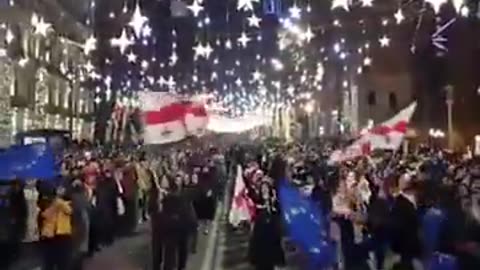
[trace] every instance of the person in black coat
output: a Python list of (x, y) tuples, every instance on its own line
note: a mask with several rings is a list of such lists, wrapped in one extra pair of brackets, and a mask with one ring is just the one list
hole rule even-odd
[(188, 257), (188, 245), (189, 233), (192, 229), (193, 223), (191, 215), (191, 207), (189, 207), (189, 201), (182, 189), (183, 181), (182, 175), (177, 175), (173, 183), (170, 182), (166, 175), (160, 177), (160, 184), (154, 183), (151, 188), (149, 207), (151, 217), (152, 235), (152, 256), (153, 262), (152, 269), (155, 270), (185, 270)]
[(152, 187), (150, 190), (149, 210), (151, 226), (152, 262), (152, 269), (155, 270), (166, 269), (162, 267), (164, 260), (164, 255), (166, 248), (166, 238), (168, 233), (167, 226), (167, 217), (164, 210), (164, 202), (167, 196), (170, 185), (167, 176), (160, 176), (158, 186), (156, 182), (152, 183)]
[(25, 233), (27, 213), (27, 206), (24, 197), (22, 184), (18, 179), (12, 183), (10, 191), (8, 193), (6, 209), (6, 214), (7, 220), (5, 225), (6, 227), (6, 239), (5, 243), (0, 243), (0, 249), (1, 253), (0, 262), (1, 269), (7, 269), (18, 257), (20, 252), (21, 242), (24, 237)]
[(250, 240), (249, 251), (249, 260), (256, 270), (273, 270), (277, 266), (283, 266), (285, 263), (285, 257), (282, 245), (281, 244), (281, 225), (279, 213), (279, 208), (274, 189), (266, 182), (261, 182), (260, 189), (261, 196), (255, 200), (257, 212)]
[(189, 205), (189, 201), (183, 191), (183, 175), (177, 174), (174, 182), (163, 200), (163, 209), (166, 222), (165, 249), (165, 255), (164, 270), (172, 270), (176, 267), (177, 270), (185, 270), (188, 257), (188, 245), (189, 233), (192, 229), (194, 221), (192, 219), (191, 213)]
[(368, 215), (367, 224), (368, 230), (372, 236), (373, 250), (375, 255), (376, 263), (376, 269), (380, 270), (385, 268), (384, 267), (385, 256), (388, 244), (388, 221), (390, 213), (389, 204), (386, 194), (383, 189), (377, 186), (373, 186), (372, 195), (370, 199), (370, 203), (368, 207)]
[(197, 214), (198, 219), (203, 228), (204, 234), (208, 234), (210, 227), (215, 215), (216, 201), (215, 194), (216, 182), (214, 178), (214, 173), (211, 168), (205, 166), (199, 175), (199, 184), (200, 194), (198, 198), (194, 204), (195, 210)]
[(311, 198), (320, 208), (323, 214), (327, 216), (331, 213), (332, 207), (332, 197), (330, 193), (326, 187), (325, 186), (323, 179), (319, 179), (315, 185), (313, 189), (311, 194)]
[(97, 183), (94, 193), (94, 200), (95, 204), (92, 218), (93, 228), (92, 232), (95, 236), (93, 240), (93, 249), (97, 245), (110, 245), (113, 243), (115, 235), (114, 224), (118, 223), (119, 217), (118, 218), (117, 200), (120, 196), (120, 192), (116, 182), (110, 170), (106, 170)]
[(191, 225), (191, 229), (189, 232), (189, 248), (192, 253), (196, 253), (198, 234), (198, 221), (197, 214), (195, 210), (194, 205), (200, 196), (200, 190), (198, 186), (198, 174), (193, 174), (190, 176), (186, 175), (184, 179), (184, 184), (183, 193), (185, 194), (187, 201), (187, 209)]
[(392, 250), (400, 256), (401, 260), (396, 266), (396, 269), (413, 269), (413, 260), (421, 257), (421, 244), (419, 236), (420, 230), (420, 221), (417, 213), (416, 192), (416, 186), (411, 182), (394, 200), (390, 215), (391, 241)]

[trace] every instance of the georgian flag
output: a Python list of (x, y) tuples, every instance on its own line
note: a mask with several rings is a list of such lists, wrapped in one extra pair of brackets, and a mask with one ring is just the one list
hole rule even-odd
[(329, 161), (331, 163), (347, 161), (358, 157), (370, 154), (372, 150), (378, 149), (395, 150), (399, 148), (404, 138), (408, 128), (408, 126), (416, 108), (416, 102), (413, 103), (395, 115), (395, 116), (381, 124), (376, 126), (369, 130), (350, 145), (343, 149), (334, 151), (330, 156)]
[(143, 133), (144, 144), (166, 144), (180, 141), (191, 135), (198, 135), (202, 134), (208, 122), (207, 112), (202, 104), (192, 102), (188, 100), (184, 100), (180, 97), (171, 93), (161, 92), (141, 92), (139, 96), (144, 126)]
[(255, 206), (249, 197), (247, 193), (247, 189), (244, 182), (242, 169), (240, 165), (237, 165), (237, 173), (235, 183), (233, 198), (230, 209), (228, 218), (229, 222), (233, 227), (237, 227), (244, 221), (250, 222), (253, 218), (255, 210)]

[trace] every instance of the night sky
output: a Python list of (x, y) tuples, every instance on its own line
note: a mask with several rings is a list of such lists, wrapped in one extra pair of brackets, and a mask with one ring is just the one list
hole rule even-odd
[[(242, 107), (244, 111), (263, 103), (270, 104), (290, 102), (300, 104), (310, 97), (306, 93), (312, 93), (315, 97), (320, 88), (332, 92), (341, 92), (341, 85), (327, 81), (315, 82), (314, 78), (319, 62), (323, 65), (326, 79), (331, 71), (339, 78), (350, 76), (352, 70), (363, 70), (356, 79), (371, 71), (388, 74), (407, 73), (412, 76), (414, 83), (414, 97), (420, 101), (418, 124), (423, 126), (432, 125), (441, 127), (445, 121), (443, 117), (445, 95), (443, 89), (446, 84), (455, 85), (455, 119), (461, 129), (471, 135), (480, 132), (480, 95), (477, 91), (479, 85), (480, 35), (479, 18), (475, 16), (479, 1), (466, 0), (471, 12), (466, 18), (456, 14), (451, 4), (445, 4), (436, 15), (431, 6), (420, 0), (389, 0), (373, 1), (373, 7), (362, 7), (361, 0), (353, 1), (348, 11), (338, 8), (331, 10), (331, 1), (307, 0), (263, 0), (253, 3), (254, 11), (237, 11), (237, 0), (202, 0), (204, 9), (196, 18), (189, 10), (182, 16), (175, 17), (172, 12), (170, 0), (103, 0), (96, 0), (94, 6), (91, 1), (57, 0), (77, 20), (92, 29), (97, 40), (97, 49), (91, 55), (92, 62), (101, 77), (83, 83), (90, 88), (100, 87), (101, 91), (96, 94), (104, 99), (97, 108), (105, 120), (114, 99), (105, 100), (105, 77), (112, 77), (111, 87), (114, 96), (130, 96), (138, 90), (168, 91), (170, 87), (164, 82), (171, 77), (175, 82), (174, 90), (186, 94), (213, 93), (230, 108)], [(285, 20), (291, 18), (290, 9), (293, 5), (302, 8), (301, 18), (292, 22), (303, 27), (310, 26), (315, 36), (311, 41), (298, 45), (290, 45), (284, 50), (279, 50), (279, 38), (285, 30)], [(152, 35), (134, 38), (134, 31), (127, 26), (138, 3), (147, 19)], [(124, 29), (135, 42), (122, 54), (110, 44), (111, 38), (119, 37)], [(442, 50), (432, 44), (432, 33), (453, 18), (458, 20), (440, 34), (447, 39), (442, 43), (447, 50)], [(209, 57), (199, 57), (195, 59), (193, 47), (198, 43), (211, 45), (213, 51)], [(259, 28), (249, 26), (247, 18), (254, 14), (262, 20)], [(271, 59), (279, 59), (285, 66), (281, 72), (272, 71)], [(244, 31), (251, 40), (245, 48), (236, 41)], [(397, 25), (394, 15), (400, 6), (405, 19)], [(391, 39), (388, 47), (381, 47), (378, 41), (383, 35)], [(252, 80), (252, 73), (258, 69), (262, 74), (261, 82)], [(135, 63), (129, 62), (126, 55), (130, 53), (137, 55)], [(173, 51), (178, 58), (175, 64), (170, 64)], [(373, 59), (371, 65), (363, 65), (366, 57)], [(185, 0), (189, 6), (193, 0)], [(333, 48), (340, 43), (338, 51)], [(233, 46), (227, 49), (229, 41)], [(289, 87), (295, 89), (286, 93)]]

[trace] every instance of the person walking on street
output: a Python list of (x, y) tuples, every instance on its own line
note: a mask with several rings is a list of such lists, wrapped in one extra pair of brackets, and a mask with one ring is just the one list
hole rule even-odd
[(72, 248), (72, 218), (73, 210), (70, 202), (65, 199), (65, 188), (61, 186), (56, 189), (56, 196), (48, 205), (45, 210), (41, 214), (42, 219), (41, 236), (43, 244), (44, 258), (44, 270), (62, 270), (69, 269), (70, 265), (71, 252)]

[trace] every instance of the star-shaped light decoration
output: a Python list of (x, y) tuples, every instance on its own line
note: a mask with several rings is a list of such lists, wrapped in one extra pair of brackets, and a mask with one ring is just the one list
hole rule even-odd
[(372, 60), (371, 58), (367, 56), (368, 57), (365, 57), (363, 61), (363, 65), (368, 66), (370, 66), (372, 61)]
[(202, 44), (200, 43), (198, 43), (193, 49), (195, 53), (195, 56), (193, 57), (198, 58), (199, 56), (203, 56), (204, 52), (204, 48)]
[(436, 14), (437, 13), (440, 11), (441, 6), (448, 2), (448, 0), (426, 0), (424, 1), (430, 3), (430, 4), (434, 10)]
[(90, 35), (85, 41), (85, 42), (83, 46), (84, 53), (88, 55), (90, 52), (96, 49), (96, 42), (97, 42), (96, 38), (92, 35)]
[(315, 35), (312, 30), (310, 26), (308, 26), (306, 31), (302, 35), (302, 39), (306, 40), (308, 44), (315, 36)]
[(251, 39), (249, 38), (245, 32), (242, 32), (242, 33), (239, 39), (238, 38), (238, 43), (245, 48), (245, 46), (246, 48)]
[(192, 13), (195, 16), (193, 17), (198, 17), (199, 13), (205, 8), (201, 5), (201, 1), (199, 0), (194, 0), (192, 4), (187, 7)]
[(342, 8), (348, 11), (349, 9), (349, 0), (333, 0), (331, 8), (332, 10), (338, 8)]
[(128, 62), (133, 63), (135, 63), (137, 58), (137, 55), (132, 52), (130, 52), (127, 56), (127, 58)]
[(372, 7), (372, 4), (373, 0), (361, 0), (363, 8), (364, 7)]
[(302, 10), (295, 4), (293, 6), (289, 8), (290, 17), (295, 19), (299, 19), (301, 18), (301, 14)]
[(390, 44), (390, 38), (389, 38), (385, 35), (379, 39), (380, 45), (382, 47), (388, 47)]
[(239, 87), (243, 86), (242, 85), (242, 80), (239, 78), (237, 78), (235, 82), (235, 84)]
[(251, 16), (247, 18), (249, 26), (252, 27), (254, 27), (259, 28), (260, 26), (261, 19), (254, 14), (251, 15)]
[(207, 43), (206, 46), (203, 47), (203, 56), (208, 59), (210, 56), (212, 52), (213, 54), (213, 48), (209, 45), (211, 44)]
[(110, 41), (111, 45), (115, 47), (118, 47), (122, 55), (125, 51), (130, 45), (134, 44), (132, 43), (134, 42), (130, 39), (128, 37), (125, 29), (123, 29), (122, 32), (121, 36), (118, 38), (112, 38)]
[(152, 32), (152, 29), (148, 24), (144, 26), (142, 30), (142, 36), (145, 37), (150, 37)]
[(88, 62), (84, 65), (85, 71), (89, 73), (94, 70), (94, 66), (92, 65), (91, 61), (86, 61)]
[(36, 14), (33, 14), (32, 17), (31, 22), (34, 27), (35, 34), (46, 36), (52, 25), (50, 23), (46, 23), (42, 17), (38, 18)]
[(164, 77), (160, 77), (157, 82), (160, 86), (162, 86), (166, 85), (167, 81)]
[(253, 76), (253, 81), (260, 81), (260, 80), (262, 76), (262, 74), (257, 70), (256, 69), (254, 73), (253, 71), (252, 78)]
[(397, 24), (400, 24), (405, 18), (401, 9), (399, 8), (395, 14), (394, 15), (394, 16), (396, 20)]
[(143, 16), (139, 5), (137, 2), (134, 12), (130, 21), (128, 24), (131, 28), (132, 27), (135, 33), (136, 37), (140, 37), (140, 35), (145, 24), (147, 23), (148, 19), (147, 17)]
[(259, 3), (259, 0), (238, 0), (237, 5), (237, 10), (250, 11), (248, 10), (252, 11), (254, 9), (253, 4), (253, 2)]
[(170, 75), (168, 81), (167, 79), (166, 84), (171, 90), (174, 86), (175, 88), (176, 83), (172, 75)]
[(230, 39), (226, 39), (228, 40), (225, 42), (225, 45), (226, 49), (232, 49), (232, 43)]
[(176, 64), (178, 60), (178, 57), (176, 53), (174, 52), (173, 51), (172, 56), (171, 54), (169, 61), (170, 59), (170, 65), (172, 66)]
[(142, 60), (141, 65), (141, 66), (143, 70), (147, 70), (149, 66), (149, 65), (148, 61), (144, 60)]

